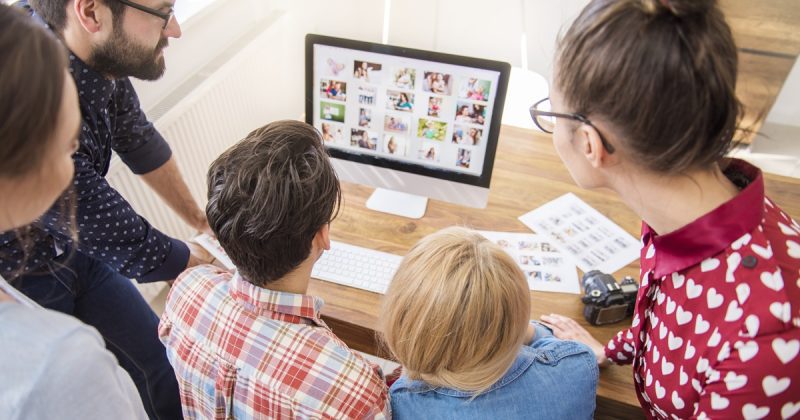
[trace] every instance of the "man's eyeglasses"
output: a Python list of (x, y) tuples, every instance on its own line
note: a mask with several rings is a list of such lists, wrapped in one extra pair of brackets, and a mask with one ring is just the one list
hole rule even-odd
[(155, 9), (127, 0), (116, 0), (118, 2), (141, 11), (160, 18), (164, 20), (164, 24), (161, 30), (165, 30), (169, 24), (174, 18), (174, 11), (171, 7), (169, 11), (165, 13)]
[(550, 97), (541, 100), (534, 104), (530, 109), (530, 114), (536, 126), (546, 133), (552, 134), (556, 123), (556, 118), (565, 118), (575, 120), (592, 127), (598, 132), (603, 146), (609, 154), (615, 153), (615, 149), (611, 144), (607, 142), (600, 130), (595, 126), (583, 115), (575, 113), (561, 113), (551, 112), (551, 108)]

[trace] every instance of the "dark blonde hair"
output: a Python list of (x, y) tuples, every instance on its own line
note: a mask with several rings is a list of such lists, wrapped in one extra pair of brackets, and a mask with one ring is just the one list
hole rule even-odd
[(409, 378), (423, 381), (434, 386), (441, 386), (479, 394), (499, 380), (510, 367), (517, 356), (524, 339), (530, 315), (530, 294), (523, 274), (512, 258), (498, 246), (476, 233), (464, 228), (451, 227), (425, 237), (412, 248), (404, 258), (390, 285), (383, 302), (380, 318), (383, 343), (402, 365)]
[(715, 0), (593, 0), (584, 9), (559, 42), (556, 58), (556, 83), (568, 108), (583, 115), (598, 117), (610, 123), (623, 140), (621, 147), (645, 167), (655, 172), (673, 174), (689, 169), (707, 168), (717, 162), (730, 150), (743, 109), (735, 94), (737, 71), (737, 52), (731, 32)]

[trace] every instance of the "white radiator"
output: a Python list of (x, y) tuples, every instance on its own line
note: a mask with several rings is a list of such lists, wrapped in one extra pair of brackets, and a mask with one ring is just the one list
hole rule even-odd
[[(259, 21), (230, 47), (203, 67), (151, 109), (146, 110), (148, 116), (169, 143), (183, 175), (196, 201), (204, 208), (206, 201), (206, 175), (208, 166), (221, 153), (252, 130), (278, 118), (285, 118), (285, 114), (272, 116), (270, 111), (275, 108), (273, 98), (275, 91), (264, 81), (265, 71), (270, 61), (269, 33), (283, 14), (276, 11)], [(115, 156), (106, 179), (131, 203), (136, 211), (162, 232), (175, 238), (189, 239), (197, 233), (182, 221), (140, 178), (136, 176)], [(161, 292), (166, 283), (137, 285), (149, 303)], [(301, 113), (295, 112), (295, 118)]]

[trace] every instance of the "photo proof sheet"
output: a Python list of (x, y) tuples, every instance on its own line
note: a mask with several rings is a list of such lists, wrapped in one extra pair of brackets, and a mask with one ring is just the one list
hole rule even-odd
[(581, 290), (576, 270), (575, 265), (552, 245), (552, 241), (541, 235), (484, 231), (479, 231), (479, 233), (505, 250), (514, 259), (525, 274), (530, 290), (538, 291), (580, 294)]
[(612, 274), (639, 258), (641, 246), (640, 242), (616, 224), (573, 194), (568, 193), (518, 218), (534, 231), (546, 237), (560, 251), (584, 272), (596, 270)]

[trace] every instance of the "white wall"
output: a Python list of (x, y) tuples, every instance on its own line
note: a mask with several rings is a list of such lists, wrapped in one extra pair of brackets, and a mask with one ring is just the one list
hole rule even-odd
[[(523, 30), (527, 36), (527, 68), (550, 80), (552, 76), (552, 59), (558, 35), (577, 15), (589, 0), (497, 0), (490, 3), (483, 0), (394, 0), (390, 2), (391, 13), (389, 43), (410, 47), (507, 61), (514, 66), (522, 66), (521, 42)], [(184, 27), (184, 38), (172, 41), (166, 52), (168, 71), (159, 82), (134, 81), (145, 109), (164, 99), (171, 89), (186, 80), (191, 73), (236, 40), (247, 21), (256, 21), (273, 9), (285, 9), (289, 14), (295, 33), (275, 42), (293, 42), (301, 50), (303, 31), (377, 42), (381, 41), (383, 25), (384, 0), (339, 0), (335, 2), (316, 0), (179, 0), (176, 4), (176, 14)], [(795, 65), (765, 122), (772, 124), (800, 127), (800, 60)], [(1, 0), (10, 4), (16, 0)]]
[[(500, 0), (490, 3), (479, 0), (436, 0), (432, 1), (410, 0), (393, 0), (391, 10), (392, 14), (389, 36), (389, 43), (410, 47), (468, 56), (472, 56), (509, 62), (513, 65), (520, 66), (520, 36), (522, 32), (521, 5), (520, 0)], [(498, 25), (502, 25), (503, 30), (498, 30)]]
[(175, 10), (183, 32), (182, 38), (170, 39), (169, 46), (164, 50), (167, 69), (163, 77), (157, 81), (150, 82), (133, 79), (133, 83), (139, 95), (143, 107), (146, 111), (162, 100), (212, 59), (222, 53), (240, 38), (251, 24), (260, 20), (268, 13), (267, 3), (260, 0), (191, 0), (195, 3)]
[[(215, 1), (213, 5), (185, 22), (183, 38), (173, 41), (166, 52), (168, 70), (163, 79), (155, 83), (135, 82), (146, 109), (161, 100), (203, 63), (231, 46), (250, 23), (263, 18), (270, 10), (285, 9), (286, 29), (275, 42), (287, 45), (288, 54), (275, 57), (275, 68), (265, 70), (265, 74), (271, 83), (277, 83), (276, 95), (289, 109), (283, 108), (290, 114), (302, 114), (303, 78), (303, 40), (306, 33), (310, 32), (380, 43), (382, 36), (385, 0), (338, 0), (334, 2), (313, 0), (182, 0), (197, 2)], [(550, 80), (555, 46), (558, 36), (588, 2), (588, 0), (497, 0), (490, 3), (483, 0), (393, 0), (388, 2), (390, 13), (388, 42), (397, 45), (506, 61), (515, 66), (523, 66), (526, 60), (529, 69)], [(771, 124), (800, 126), (800, 64), (796, 64), (767, 120)], [(522, 32), (526, 35), (527, 47), (523, 58)], [(279, 66), (292, 66), (292, 71), (275, 70)]]
[(589, 0), (497, 0), (491, 3), (481, 0), (393, 0), (391, 4), (391, 17), (389, 43), (416, 48), (507, 61), (513, 66), (523, 66), (522, 36), (525, 32), (527, 44), (526, 51), (528, 68), (550, 80), (553, 56), (557, 37), (562, 29), (577, 16)]
[[(791, 126), (800, 127), (800, 60), (796, 60), (794, 65), (778, 96), (776, 101), (766, 120), (769, 123)], [(800, 142), (800, 137), (793, 140)]]
[(562, 0), (558, 1), (544, 0), (526, 0), (525, 5), (525, 23), (527, 35), (528, 69), (540, 74), (550, 81), (552, 77), (552, 67), (557, 38), (579, 14), (590, 0)]

